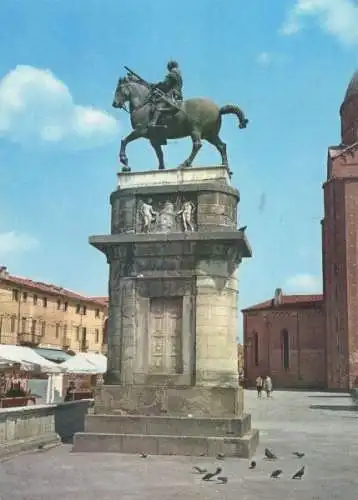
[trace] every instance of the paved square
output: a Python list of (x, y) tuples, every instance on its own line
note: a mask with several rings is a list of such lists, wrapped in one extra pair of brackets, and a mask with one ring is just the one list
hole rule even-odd
[[(25, 454), (0, 464), (0, 500), (7, 500), (161, 500), (224, 499), (251, 500), (328, 500), (333, 499), (356, 500), (358, 493), (358, 412), (350, 410), (351, 401), (349, 395), (285, 391), (274, 393), (272, 400), (257, 400), (254, 391), (246, 391), (246, 409), (252, 412), (253, 426), (261, 429), (260, 447), (256, 455), (258, 465), (256, 471), (249, 471), (247, 460), (228, 459), (222, 460), (223, 472), (229, 480), (227, 485), (218, 485), (215, 481), (203, 482), (200, 475), (193, 474), (192, 466), (197, 464), (213, 470), (217, 462), (212, 459), (181, 457), (149, 457), (145, 459), (131, 455), (95, 454), (72, 454), (70, 446), (63, 446), (50, 451)], [(272, 448), (279, 458), (277, 462), (269, 463), (262, 460), (264, 446)], [(303, 463), (306, 467), (306, 474), (300, 482), (289, 478)], [(284, 472), (281, 478), (274, 480), (269, 478), (269, 473), (276, 468), (281, 468)], [(293, 457), (291, 453), (296, 450), (305, 452), (306, 456), (301, 460)]]

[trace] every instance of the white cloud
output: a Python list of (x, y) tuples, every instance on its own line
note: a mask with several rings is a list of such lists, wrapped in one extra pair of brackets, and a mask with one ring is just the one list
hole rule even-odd
[(281, 30), (284, 35), (291, 35), (303, 29), (304, 25), (304, 19), (308, 17), (312, 17), (316, 19), (321, 29), (335, 37), (344, 45), (358, 45), (358, 3), (354, 0), (296, 0), (295, 6), (289, 11)]
[(272, 62), (273, 58), (273, 55), (265, 51), (258, 54), (257, 59), (256, 59), (258, 64), (265, 67), (269, 66)]
[(15, 142), (30, 145), (36, 143), (58, 144), (78, 149), (95, 147), (118, 138), (118, 123), (114, 117), (107, 113), (89, 106), (85, 107), (75, 104), (69, 90), (65, 84), (54, 76), (50, 70), (39, 69), (31, 66), (24, 66), (20, 65), (5, 75), (0, 81), (0, 136), (6, 137)]
[(322, 281), (321, 277), (303, 273), (301, 274), (297, 274), (287, 279), (285, 284), (288, 292), (307, 293), (321, 293), (322, 289)]
[(18, 233), (14, 231), (0, 233), (0, 258), (8, 257), (14, 253), (22, 253), (34, 250), (39, 247), (39, 241), (34, 237), (30, 235), (23, 233)]

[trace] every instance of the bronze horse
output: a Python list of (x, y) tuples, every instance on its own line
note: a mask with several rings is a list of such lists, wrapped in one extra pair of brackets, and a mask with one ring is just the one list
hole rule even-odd
[[(214, 145), (221, 155), (222, 165), (228, 166), (226, 145), (219, 137), (222, 115), (233, 114), (239, 118), (239, 128), (246, 128), (248, 121), (240, 108), (234, 105), (226, 105), (220, 108), (211, 100), (200, 98), (194, 98), (183, 101), (180, 106), (180, 110), (166, 120), (166, 139), (173, 139), (184, 138), (190, 136), (192, 140), (192, 150), (190, 155), (179, 167), (190, 167), (201, 147), (203, 139)], [(131, 123), (133, 130), (129, 135), (122, 140), (119, 156), (123, 166), (122, 171), (130, 171), (126, 150), (127, 144), (139, 138), (147, 138), (150, 142), (156, 153), (159, 163), (159, 169), (165, 168), (161, 142), (148, 132), (151, 113), (150, 90), (142, 81), (126, 77), (119, 79), (114, 98), (113, 107), (126, 109), (124, 104), (129, 101), (129, 108)]]

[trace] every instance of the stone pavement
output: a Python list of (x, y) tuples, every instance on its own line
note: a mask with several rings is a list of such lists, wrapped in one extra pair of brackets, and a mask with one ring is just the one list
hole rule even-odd
[[(169, 457), (152, 456), (145, 459), (131, 455), (97, 454), (72, 454), (68, 445), (44, 452), (25, 454), (0, 463), (0, 500), (158, 500), (227, 500), (258, 500), (329, 500), (333, 499), (356, 500), (358, 488), (358, 412), (350, 409), (351, 401), (348, 395), (324, 393), (282, 391), (274, 393), (272, 400), (257, 400), (254, 391), (246, 391), (246, 408), (252, 412), (253, 426), (260, 429), (260, 447), (256, 455), (258, 465), (256, 471), (249, 471), (247, 460), (229, 459), (219, 462), (209, 458)], [(201, 481), (200, 476), (192, 473), (192, 465), (198, 465), (213, 469), (217, 463), (223, 464), (223, 474), (228, 476), (229, 482), (225, 485)], [(280, 459), (276, 462), (269, 463), (262, 460), (264, 446), (272, 448)], [(290, 476), (304, 463), (307, 471), (302, 481), (291, 480)], [(284, 475), (276, 480), (270, 480), (269, 473), (276, 468), (283, 468)], [(294, 458), (291, 451), (305, 451), (306, 455), (302, 460)]]

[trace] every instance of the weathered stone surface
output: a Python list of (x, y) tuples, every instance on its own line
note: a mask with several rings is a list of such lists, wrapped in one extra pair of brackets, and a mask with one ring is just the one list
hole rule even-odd
[(95, 414), (102, 414), (110, 413), (116, 410), (123, 410), (127, 413), (138, 415), (154, 415), (183, 416), (227, 418), (234, 418), (243, 414), (243, 390), (239, 387), (182, 386), (170, 385), (164, 383), (152, 386), (146, 385), (107, 385), (101, 386), (97, 389), (95, 399)]
[(197, 417), (187, 418), (187, 416), (183, 417), (157, 416), (131, 415), (105, 414), (107, 415), (91, 415), (87, 417), (85, 432), (92, 432), (118, 434), (168, 435), (202, 436), (223, 437), (242, 437), (251, 430), (251, 416), (246, 414), (239, 418), (217, 418), (209, 417), (203, 418)]
[(143, 187), (158, 185), (161, 186), (165, 185), (167, 186), (172, 185), (177, 186), (183, 184), (195, 184), (203, 182), (220, 182), (228, 184), (229, 182), (229, 177), (227, 168), (223, 166), (216, 166), (212, 167), (193, 167), (189, 169), (174, 169), (140, 172), (118, 173), (119, 187), (123, 189)]
[(55, 430), (55, 410), (56, 406), (43, 406), (17, 408), (0, 409), (0, 457), (8, 456), (9, 454), (16, 453), (36, 447), (40, 445), (59, 444), (59, 437)]
[(84, 431), (85, 417), (93, 404), (93, 400), (84, 400), (54, 405), (40, 405), (16, 408), (0, 409), (0, 458), (37, 448), (55, 446), (59, 444), (61, 440), (65, 442), (72, 439), (74, 432)]
[(194, 436), (152, 435), (107, 433), (103, 434), (97, 433), (77, 433), (75, 437), (73, 451), (78, 453), (85, 452), (102, 452), (133, 453), (140, 454), (144, 448), (150, 455), (171, 455), (194, 456), (209, 456), (214, 457), (220, 453), (228, 457), (246, 458), (250, 458), (256, 449), (258, 442), (258, 431), (253, 430), (245, 436), (240, 438), (234, 437), (226, 438), (222, 437)]
[[(236, 418), (243, 416), (243, 395), (238, 383), (236, 338), (238, 285), (236, 271), (243, 257), (251, 257), (251, 250), (244, 232), (236, 230), (239, 193), (230, 184), (226, 169), (219, 167), (199, 169), (120, 174), (120, 189), (111, 194), (112, 214), (112, 235), (92, 237), (90, 243), (106, 254), (110, 267), (109, 294), (110, 298), (108, 330), (108, 370), (104, 386), (97, 391), (95, 409), (97, 415), (120, 411), (124, 414), (136, 414), (154, 417), (162, 415), (187, 417), (190, 428), (190, 417)], [(192, 453), (196, 450), (210, 454), (225, 449), (230, 455), (248, 457), (257, 444), (258, 434), (247, 427), (245, 435), (231, 436), (233, 440), (230, 444), (225, 436), (210, 435), (209, 428), (205, 435), (181, 437), (182, 433), (169, 432), (167, 437), (162, 433), (133, 432), (116, 430), (113, 436), (103, 428), (103, 421), (97, 419), (92, 422), (92, 432), (80, 435), (76, 441), (76, 449), (91, 450), (98, 449), (132, 452), (138, 448), (141, 439), (148, 439), (153, 453)], [(184, 206), (189, 207), (187, 215), (183, 217)]]

